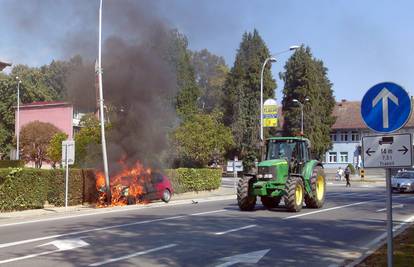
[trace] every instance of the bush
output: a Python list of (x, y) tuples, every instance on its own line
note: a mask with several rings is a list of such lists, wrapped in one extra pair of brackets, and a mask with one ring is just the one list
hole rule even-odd
[(166, 170), (166, 174), (170, 179), (175, 193), (182, 193), (186, 192), (195, 191), (211, 190), (218, 189), (221, 183), (221, 169), (212, 169), (204, 168), (200, 169), (188, 168), (179, 168), (177, 169), (172, 169)]
[[(0, 211), (5, 211), (20, 210), (36, 208), (43, 208), (45, 201), (56, 206), (64, 206), (65, 197), (65, 175), (63, 170), (54, 170), (11, 168), (6, 169), (0, 169)], [(96, 202), (97, 196), (97, 192), (95, 186), (90, 186), (95, 184), (95, 177), (92, 170), (71, 169), (69, 174), (68, 205), (77, 205), (86, 202)]]
[(353, 175), (357, 172), (356, 171), (353, 165), (352, 164), (348, 164), (348, 166), (350, 170), (352, 175)]
[(24, 161), (22, 160), (0, 160), (0, 168), (17, 167), (24, 167)]

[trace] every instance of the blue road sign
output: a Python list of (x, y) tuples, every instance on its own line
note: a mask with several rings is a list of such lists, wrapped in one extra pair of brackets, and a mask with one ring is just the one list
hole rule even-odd
[(394, 132), (404, 126), (410, 117), (411, 111), (411, 99), (407, 92), (400, 86), (391, 82), (383, 82), (371, 87), (365, 94), (361, 103), (361, 115), (366, 125), (373, 130), (377, 132), (386, 133)]

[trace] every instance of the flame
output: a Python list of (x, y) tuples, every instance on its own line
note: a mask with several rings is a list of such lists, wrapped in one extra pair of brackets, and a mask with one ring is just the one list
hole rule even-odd
[[(146, 193), (147, 186), (151, 184), (151, 176), (152, 172), (151, 168), (146, 168), (138, 161), (130, 167), (126, 162), (126, 158), (122, 158), (117, 162), (121, 167), (121, 171), (110, 177), (110, 181), (111, 197), (110, 206), (121, 206), (129, 204), (142, 203), (146, 203), (142, 196)], [(107, 196), (105, 179), (105, 175), (100, 171), (96, 171), (96, 187), (99, 193), (98, 203), (97, 207), (103, 207), (107, 206)]]

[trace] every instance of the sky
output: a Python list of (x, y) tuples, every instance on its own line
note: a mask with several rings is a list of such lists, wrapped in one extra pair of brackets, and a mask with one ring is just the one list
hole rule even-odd
[[(413, 1), (353, 0), (317, 0), (309, 1), (289, 0), (263, 0), (259, 1), (237, 0), (142, 0), (137, 2), (144, 13), (162, 20), (171, 28), (176, 28), (187, 36), (190, 49), (195, 50), (207, 49), (211, 52), (224, 58), (228, 66), (232, 67), (243, 32), (257, 29), (271, 52), (275, 53), (285, 50), (290, 46), (303, 44), (310, 47), (314, 56), (323, 61), (328, 70), (328, 77), (333, 84), (335, 99), (361, 100), (365, 92), (375, 84), (385, 81), (392, 81), (404, 87), (410, 95), (414, 95), (414, 56), (412, 52), (414, 41), (414, 30)], [(97, 44), (97, 28), (98, 0), (0, 0), (0, 37), (0, 59), (17, 64), (26, 64), (30, 66), (38, 66), (49, 63), (54, 59), (67, 59), (74, 51), (65, 51), (65, 46), (80, 29), (89, 33), (90, 39), (84, 41)], [(290, 55), (289, 52), (277, 56), (278, 62), (272, 64), (272, 71), (278, 85), (276, 96), (280, 103), (283, 84), (278, 75)], [(108, 36), (111, 31), (123, 31), (105, 22), (105, 16), (109, 11), (104, 9), (108, 2), (119, 3), (125, 0), (104, 0), (103, 23), (103, 36)]]

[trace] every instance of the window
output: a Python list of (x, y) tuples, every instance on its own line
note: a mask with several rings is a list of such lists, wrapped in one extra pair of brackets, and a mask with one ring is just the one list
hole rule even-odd
[(340, 158), (341, 162), (348, 162), (348, 152), (340, 152)]
[(346, 132), (342, 132), (340, 135), (340, 141), (344, 142), (348, 141), (348, 133)]
[(358, 132), (354, 131), (351, 133), (351, 140), (354, 141), (360, 141), (360, 134)]
[(337, 142), (337, 137), (336, 133), (332, 133), (331, 135), (330, 133), (330, 137), (331, 141), (335, 142), (336, 140)]
[(329, 158), (328, 162), (334, 163), (337, 162), (337, 152), (329, 152)]

